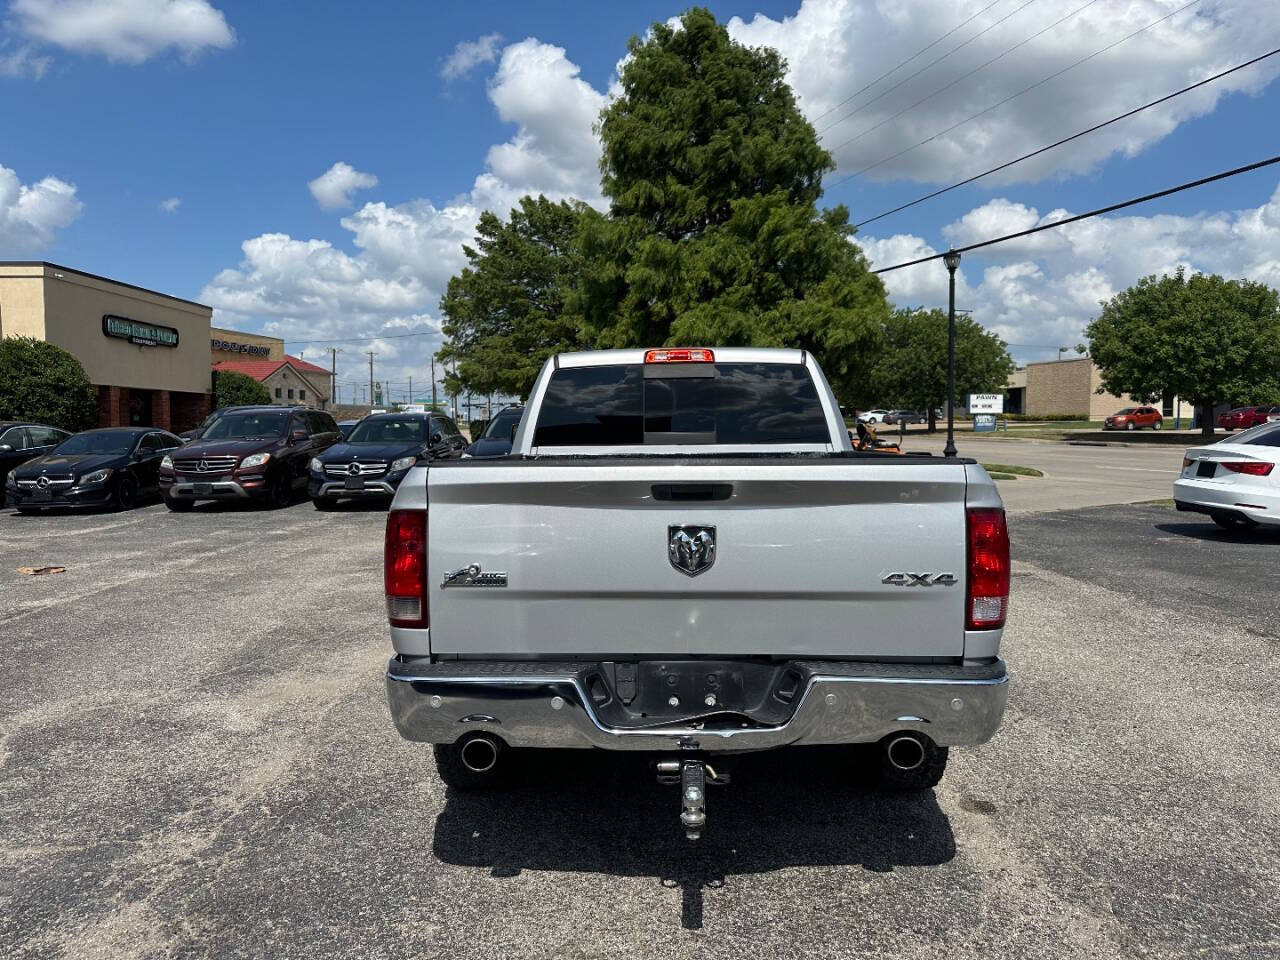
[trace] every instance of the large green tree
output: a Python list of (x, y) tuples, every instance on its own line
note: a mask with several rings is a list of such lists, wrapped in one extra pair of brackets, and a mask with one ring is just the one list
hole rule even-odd
[(47, 424), (74, 432), (93, 427), (97, 421), (97, 396), (80, 362), (70, 353), (54, 344), (28, 337), (8, 337), (0, 340), (0, 420), (28, 420)]
[[(948, 321), (947, 314), (939, 309), (895, 310), (885, 327), (884, 347), (873, 367), (871, 382), (879, 402), (928, 412), (930, 430), (936, 429), (935, 410), (946, 405)], [(957, 315), (955, 332), (955, 380), (957, 409), (962, 408), (969, 393), (1002, 393), (1015, 366), (1004, 342), (968, 316)]]
[(602, 188), (610, 202), (608, 214), (586, 213), (581, 232), (582, 278), (571, 306), (587, 332), (601, 348), (668, 344), (790, 346), (813, 351), (842, 397), (851, 398), (864, 384), (868, 357), (890, 312), (883, 287), (849, 238), (852, 233), (844, 207), (818, 211), (822, 175), (835, 165), (800, 112), (784, 79), (786, 64), (775, 50), (738, 45), (708, 11), (696, 8), (682, 15), (678, 28), (657, 22), (644, 39), (633, 38), (619, 78), (621, 93), (601, 114)]
[(1148, 276), (1103, 304), (1101, 314), (1086, 328), (1091, 356), (1100, 369), (1102, 387), (1114, 394), (1134, 396), (1150, 403), (1174, 395), (1193, 402), (1199, 409), (1202, 435), (1211, 437), (1214, 427), (1213, 407), (1217, 402), (1263, 402), (1280, 397), (1280, 302), (1276, 291), (1260, 283), (1200, 274), (1186, 275), (1180, 268), (1174, 275)]
[(566, 293), (578, 277), (580, 258), (573, 244), (584, 207), (580, 204), (525, 196), (506, 222), (487, 211), (480, 217), (475, 244), (463, 248), (471, 265), (450, 280), (440, 307), (446, 319), (441, 330), (449, 339), (437, 356), (454, 365), (448, 381), (454, 390), (526, 396), (541, 366), (551, 354), (584, 346), (577, 322), (565, 314)]

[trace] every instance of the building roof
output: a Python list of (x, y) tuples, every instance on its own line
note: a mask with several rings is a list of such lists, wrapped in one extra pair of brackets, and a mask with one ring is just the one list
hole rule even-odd
[(287, 354), (283, 360), (221, 360), (212, 364), (213, 370), (241, 373), (263, 382), (286, 364), (299, 372), (329, 375), (329, 370)]
[(0, 260), (0, 267), (12, 266), (17, 267), (26, 267), (41, 266), (54, 271), (62, 271), (125, 288), (172, 300), (211, 311), (212, 307), (208, 305), (175, 296), (88, 272), (45, 261)]

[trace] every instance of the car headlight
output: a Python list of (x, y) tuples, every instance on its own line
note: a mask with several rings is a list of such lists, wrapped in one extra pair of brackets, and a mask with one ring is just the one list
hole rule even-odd
[(309, 466), (309, 470), (316, 472), (323, 472), (323, 465), (320, 459), (317, 457), (311, 459)]
[(108, 479), (112, 472), (110, 469), (102, 469), (90, 473), (80, 478), (79, 485), (92, 485), (104, 483)]
[(271, 456), (269, 453), (252, 454), (244, 458), (241, 462), (241, 467), (254, 467), (263, 465), (267, 463)]
[(460, 459), (470, 459), (474, 456), (470, 454), (465, 452), (461, 455)]
[(410, 469), (417, 461), (417, 456), (410, 456), (397, 459), (391, 463), (389, 472), (393, 473)]
[(161, 461), (160, 468), (167, 470), (174, 470), (174, 465), (171, 456), (166, 454)]
[(16, 488), (18, 486), (16, 477), (13, 473), (9, 473), (6, 477), (6, 487), (12, 487)]

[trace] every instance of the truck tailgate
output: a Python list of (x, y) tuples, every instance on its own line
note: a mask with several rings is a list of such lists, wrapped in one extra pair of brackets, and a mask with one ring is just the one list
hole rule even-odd
[[(964, 461), (829, 456), (814, 458), (705, 458), (698, 462), (660, 458), (469, 461), (432, 467), (428, 472), (428, 552), (431, 647), (433, 654), (574, 656), (589, 651), (593, 660), (651, 655), (842, 657), (962, 657), (966, 555)], [(674, 527), (714, 527), (715, 561), (695, 576), (676, 568), (669, 546)], [(446, 573), (476, 564), (486, 573), (506, 573), (505, 586), (441, 586)]]

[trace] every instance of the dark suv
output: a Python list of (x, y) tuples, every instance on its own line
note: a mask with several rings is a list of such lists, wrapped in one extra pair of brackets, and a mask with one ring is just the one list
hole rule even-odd
[(188, 511), (198, 500), (258, 501), (276, 507), (287, 506), (306, 483), (308, 462), (331, 446), (341, 437), (336, 424), (328, 413), (298, 407), (260, 406), (226, 411), (209, 424), (201, 438), (190, 443), (163, 459), (159, 477), (165, 503), (172, 511)]
[(406, 474), (419, 459), (456, 459), (462, 456), (466, 443), (455, 423), (448, 417), (434, 413), (386, 413), (368, 416), (358, 423), (347, 438), (311, 460), (308, 491), (317, 509), (328, 509), (344, 498), (391, 498)]

